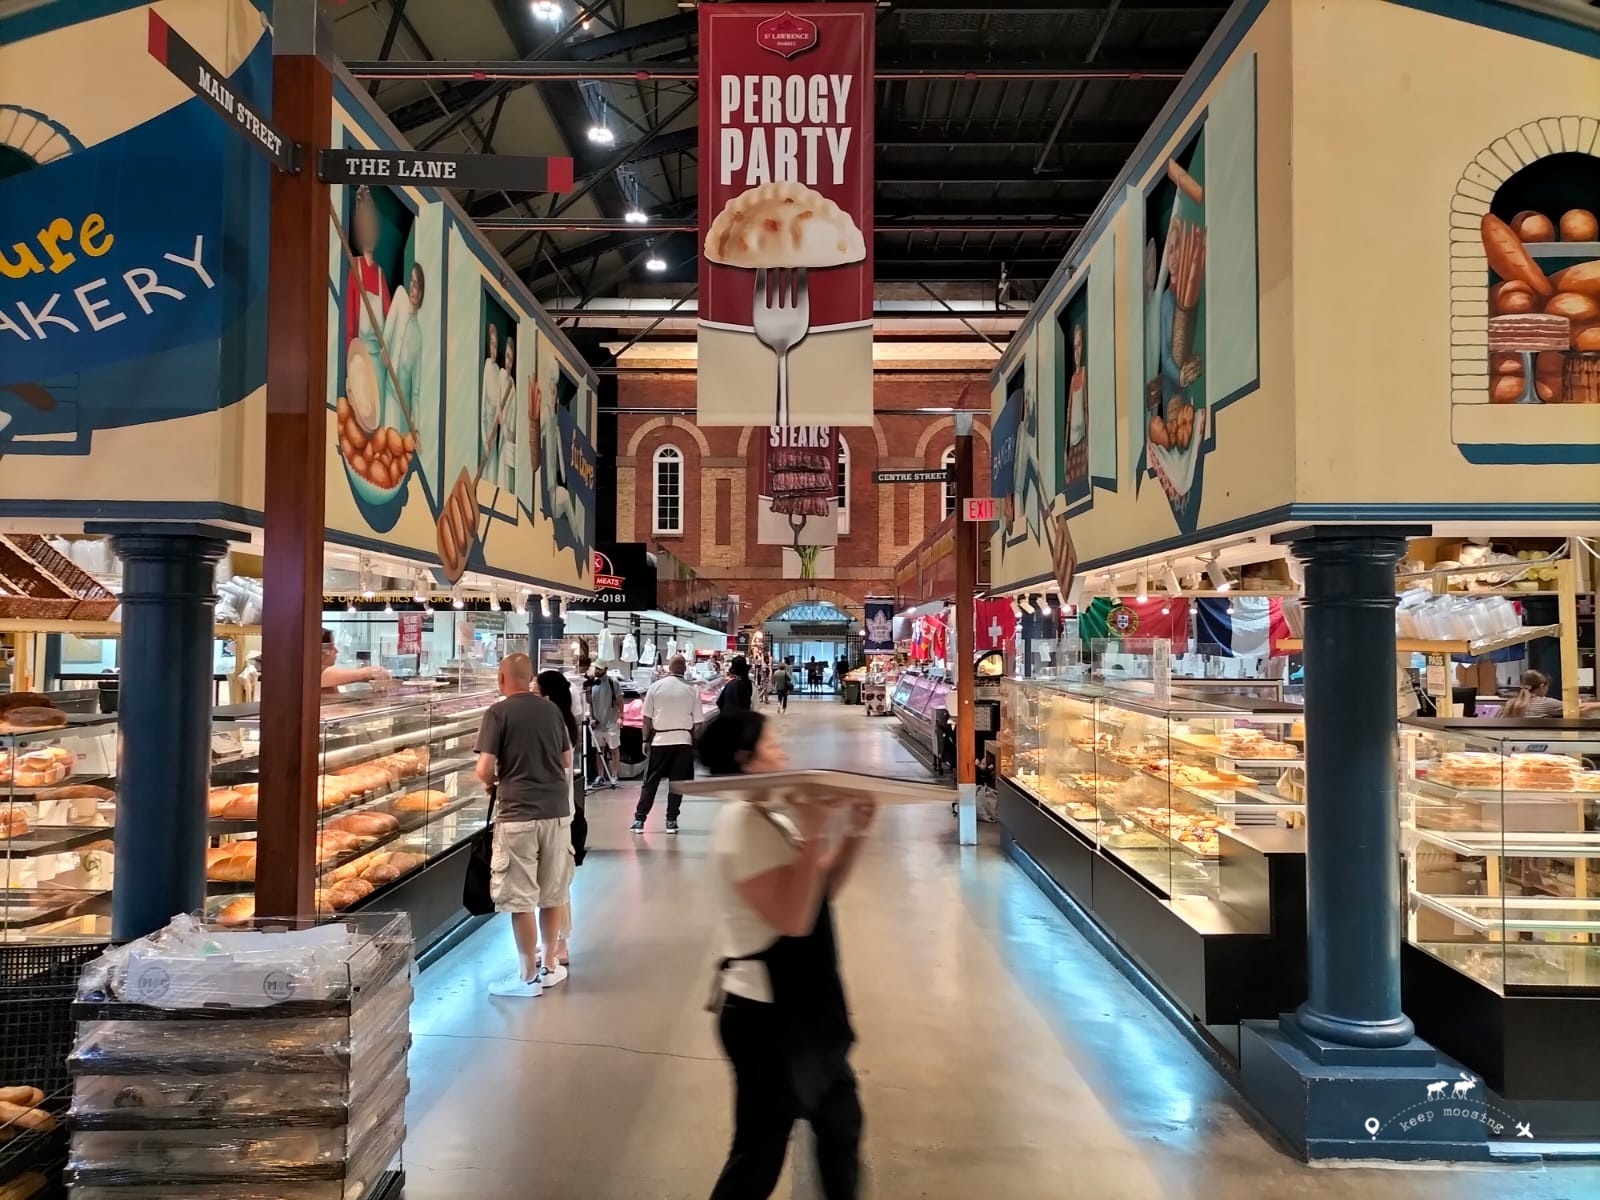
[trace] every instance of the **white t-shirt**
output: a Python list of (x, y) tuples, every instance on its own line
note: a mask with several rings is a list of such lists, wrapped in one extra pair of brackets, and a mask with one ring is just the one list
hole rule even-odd
[(702, 708), (698, 689), (680, 677), (670, 675), (653, 683), (647, 691), (642, 715), (650, 720), (654, 731), (653, 746), (687, 746), (693, 744), (692, 731), (702, 717)]
[[(781, 936), (741, 895), (736, 885), (788, 865), (799, 856), (799, 833), (786, 816), (776, 813), (766, 816), (756, 806), (741, 800), (725, 802), (714, 823), (712, 845), (722, 891), (721, 957), (735, 958), (762, 952)], [(747, 999), (770, 1003), (773, 998), (767, 967), (761, 962), (733, 962), (721, 977), (724, 991)]]

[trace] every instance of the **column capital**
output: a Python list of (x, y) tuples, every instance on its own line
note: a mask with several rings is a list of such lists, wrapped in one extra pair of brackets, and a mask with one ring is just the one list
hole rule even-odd
[(196, 556), (215, 562), (225, 555), (229, 542), (248, 542), (248, 533), (221, 526), (187, 522), (88, 522), (83, 529), (87, 535), (110, 537), (113, 547), (122, 558), (137, 557), (167, 558)]
[(1272, 544), (1290, 546), (1296, 557), (1311, 561), (1322, 556), (1347, 557), (1353, 556), (1379, 558), (1386, 557), (1391, 546), (1398, 544), (1403, 554), (1405, 542), (1415, 538), (1430, 536), (1432, 529), (1427, 525), (1350, 525), (1323, 524), (1300, 527), (1273, 535)]

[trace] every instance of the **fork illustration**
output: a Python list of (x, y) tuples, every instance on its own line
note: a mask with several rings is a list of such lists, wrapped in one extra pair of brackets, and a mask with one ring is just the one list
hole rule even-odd
[(788, 353), (804, 340), (809, 330), (810, 307), (807, 273), (805, 269), (757, 269), (753, 307), (753, 324), (757, 339), (774, 352), (777, 362), (776, 424), (783, 427), (790, 424)]

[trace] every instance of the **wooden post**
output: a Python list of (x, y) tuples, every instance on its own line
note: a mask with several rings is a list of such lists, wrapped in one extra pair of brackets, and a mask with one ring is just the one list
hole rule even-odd
[(1570, 556), (1554, 564), (1557, 575), (1559, 636), (1563, 714), (1566, 719), (1576, 719), (1581, 716), (1579, 686), (1578, 622), (1576, 592), (1576, 565)]
[(975, 652), (975, 595), (978, 552), (977, 523), (966, 521), (965, 502), (973, 494), (973, 417), (969, 412), (956, 415), (955, 464), (956, 525), (955, 530), (956, 579), (955, 598), (956, 649), (953, 655), (957, 672), (956, 755), (956, 776), (958, 787), (959, 842), (964, 845), (977, 844), (977, 817), (974, 692)]
[(269, 279), (265, 513), (265, 590), (272, 600), (264, 607), (257, 895), (258, 916), (310, 916), (313, 910), (317, 813), (315, 790), (319, 771), (320, 645), (326, 469), (329, 214), (327, 188), (316, 176), (317, 151), (330, 141), (333, 79), (315, 53), (315, 5), (298, 0), (278, 0), (274, 13), (273, 119), (288, 137), (303, 144), (299, 174), (273, 173), (270, 208), (271, 270)]

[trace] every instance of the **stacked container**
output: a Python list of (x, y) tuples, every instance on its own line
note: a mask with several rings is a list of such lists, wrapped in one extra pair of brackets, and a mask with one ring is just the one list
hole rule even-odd
[(183, 917), (156, 935), (116, 950), (88, 966), (74, 1008), (78, 1037), (68, 1065), (73, 1078), (72, 1135), (67, 1174), (72, 1196), (87, 1200), (377, 1200), (398, 1195), (403, 1182), (398, 1163), (404, 1132), (412, 968), (412, 936), (406, 917), (366, 913), (322, 926), (223, 931)]

